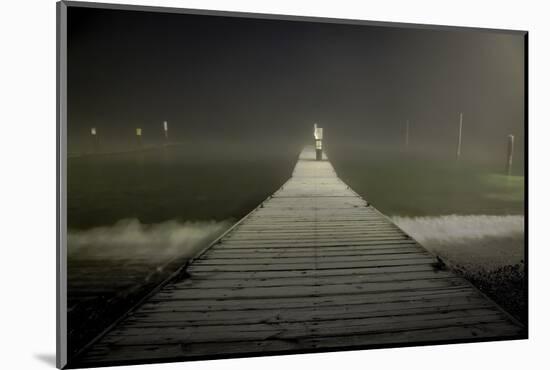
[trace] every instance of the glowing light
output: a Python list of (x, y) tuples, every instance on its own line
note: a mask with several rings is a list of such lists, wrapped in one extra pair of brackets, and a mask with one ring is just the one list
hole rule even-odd
[(96, 129), (94, 126), (92, 129), (91, 127), (91, 135), (95, 136), (97, 134)]
[(323, 138), (323, 128), (317, 127), (315, 125), (315, 129), (314, 136), (316, 140), (322, 140)]
[(168, 122), (166, 121), (163, 122), (164, 127), (164, 131), (168, 131)]

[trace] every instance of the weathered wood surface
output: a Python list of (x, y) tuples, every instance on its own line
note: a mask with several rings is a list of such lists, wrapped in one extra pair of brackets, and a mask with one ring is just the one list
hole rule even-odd
[(436, 269), (433, 256), (350, 189), (338, 177), (328, 161), (314, 161), (314, 148), (306, 148), (301, 154), (291, 178), (283, 186), (220, 241), (191, 263), (188, 278), (170, 282), (88, 349), (78, 361), (82, 364), (105, 364), (131, 361), (168, 360), (229, 355), (346, 348), (361, 346), (422, 342), (515, 337), (523, 335), (523, 327), (464, 280), (449, 272)]

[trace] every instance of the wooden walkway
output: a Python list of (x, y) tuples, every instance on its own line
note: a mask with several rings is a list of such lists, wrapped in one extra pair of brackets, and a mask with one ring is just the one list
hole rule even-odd
[(187, 270), (190, 275), (171, 280), (84, 352), (78, 365), (97, 365), (162, 360), (178, 360), (239, 355), (297, 352), (443, 341), (449, 342), (496, 338), (515, 338), (524, 336), (523, 327), (463, 279), (450, 272), (438, 269), (434, 257), (341, 181), (328, 161), (314, 161), (314, 149), (306, 147), (300, 156), (291, 178), (271, 197), (237, 224), (214, 245), (193, 261)]

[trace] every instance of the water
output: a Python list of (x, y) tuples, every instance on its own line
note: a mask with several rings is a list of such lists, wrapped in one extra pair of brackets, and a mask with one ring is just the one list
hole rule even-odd
[(504, 166), (497, 162), (456, 161), (450, 158), (401, 154), (374, 153), (363, 149), (344, 149), (339, 147), (330, 154), (330, 159), (340, 177), (353, 189), (385, 214), (392, 216), (404, 216), (411, 217), (448, 215), (452, 214), (465, 215), (521, 215), (524, 211), (524, 181), (521, 168), (512, 176), (504, 176)]
[(98, 226), (112, 225), (122, 219), (137, 219), (146, 224), (164, 222), (170, 220), (188, 221), (193, 220), (222, 220), (242, 217), (283, 184), (291, 174), (295, 159), (295, 153), (285, 151), (277, 154), (252, 147), (248, 155), (242, 150), (221, 153), (208, 147), (197, 150), (182, 145), (147, 151), (73, 158), (68, 161), (68, 229), (86, 229)]

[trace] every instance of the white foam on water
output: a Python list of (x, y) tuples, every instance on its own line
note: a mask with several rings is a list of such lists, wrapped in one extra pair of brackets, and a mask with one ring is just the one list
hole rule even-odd
[(490, 215), (446, 215), (434, 217), (393, 217), (392, 220), (402, 229), (429, 250), (456, 263), (464, 265), (477, 265), (487, 267), (495, 267), (510, 264), (520, 263), (524, 258), (524, 217), (520, 215), (506, 215), (502, 216)]
[(110, 226), (105, 226), (84, 230), (69, 230), (68, 235), (68, 258), (101, 258), (130, 259), (139, 258), (164, 259), (172, 256), (191, 257), (201, 249), (220, 235), (231, 226), (232, 222), (228, 220), (224, 221), (193, 221), (179, 222), (175, 220), (171, 220), (155, 224), (142, 224), (138, 219), (123, 219)]

